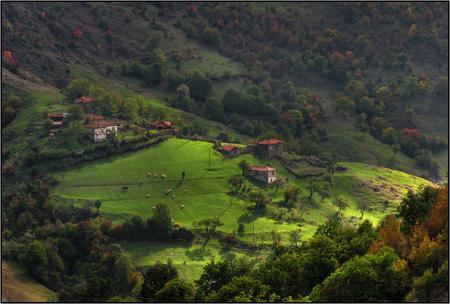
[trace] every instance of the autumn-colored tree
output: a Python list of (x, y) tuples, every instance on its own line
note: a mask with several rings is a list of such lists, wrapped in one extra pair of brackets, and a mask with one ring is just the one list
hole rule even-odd
[(443, 230), (446, 224), (448, 224), (448, 205), (449, 207), (448, 198), (448, 185), (446, 185), (440, 189), (438, 194), (437, 201), (430, 211), (427, 219), (424, 224), (430, 235), (434, 236)]
[(370, 249), (371, 252), (374, 253), (378, 252), (382, 247), (387, 246), (392, 247), (396, 253), (401, 254), (405, 250), (406, 246), (406, 238), (400, 230), (400, 221), (392, 214), (385, 216), (382, 222), (380, 228), (378, 232), (379, 236), (379, 239), (375, 241), (372, 245)]

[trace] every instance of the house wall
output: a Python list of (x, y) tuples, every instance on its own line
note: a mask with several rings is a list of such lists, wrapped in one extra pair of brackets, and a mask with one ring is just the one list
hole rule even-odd
[(117, 126), (111, 126), (103, 128), (92, 129), (88, 132), (88, 136), (92, 141), (97, 142), (101, 142), (107, 140), (107, 137), (108, 131), (115, 133), (117, 132)]
[(260, 155), (267, 158), (271, 158), (282, 153), (283, 149), (282, 143), (278, 144), (270, 145), (258, 145), (257, 150)]
[(250, 177), (267, 184), (270, 184), (276, 181), (276, 171), (248, 171), (247, 174)]

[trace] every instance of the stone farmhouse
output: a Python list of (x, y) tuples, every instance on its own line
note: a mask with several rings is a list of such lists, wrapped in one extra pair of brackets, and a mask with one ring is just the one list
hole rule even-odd
[(261, 182), (268, 184), (270, 184), (274, 183), (277, 179), (276, 174), (276, 169), (272, 167), (268, 166), (251, 166), (246, 172), (247, 176)]
[(283, 151), (283, 141), (273, 138), (269, 138), (271, 139), (266, 139), (261, 141), (257, 143), (257, 153), (261, 156), (265, 158), (272, 158), (278, 155), (281, 155)]

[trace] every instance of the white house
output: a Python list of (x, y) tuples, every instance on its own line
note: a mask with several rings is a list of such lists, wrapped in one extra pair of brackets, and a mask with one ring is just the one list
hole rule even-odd
[(101, 142), (106, 140), (112, 135), (116, 133), (117, 133), (118, 126), (115, 123), (106, 121), (95, 121), (90, 123), (85, 126), (87, 128), (88, 132), (88, 136), (92, 141), (97, 142)]

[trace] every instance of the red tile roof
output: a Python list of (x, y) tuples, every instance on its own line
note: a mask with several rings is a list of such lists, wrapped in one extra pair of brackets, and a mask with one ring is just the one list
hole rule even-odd
[(259, 142), (257, 143), (260, 145), (273, 145), (282, 143), (284, 141), (278, 140), (280, 139), (271, 138), (270, 139), (266, 139)]
[(92, 122), (86, 125), (85, 127), (91, 129), (105, 128), (111, 126), (117, 126), (117, 124), (112, 122), (106, 121), (94, 121), (96, 122)]
[(95, 99), (91, 97), (82, 96), (75, 100), (76, 103), (84, 104), (87, 103), (91, 103), (95, 101)]
[(89, 121), (102, 120), (104, 119), (104, 116), (96, 114), (86, 114), (86, 117)]
[(172, 126), (172, 122), (168, 121), (153, 121), (155, 122), (150, 122), (150, 126), (154, 128), (163, 129), (167, 128), (171, 128)]
[(231, 152), (232, 150), (237, 149), (237, 147), (229, 145), (228, 145), (221, 147), (221, 150), (228, 151), (226, 152)]
[(49, 113), (48, 116), (48, 118), (52, 119), (57, 118), (62, 118), (66, 117), (64, 115), (64, 113)]
[(251, 171), (260, 171), (264, 172), (275, 171), (276, 169), (272, 167), (268, 166), (252, 166), (248, 169)]

